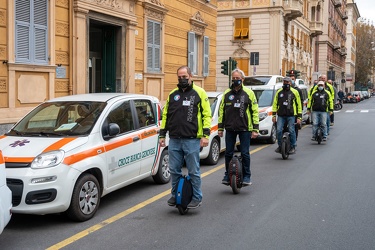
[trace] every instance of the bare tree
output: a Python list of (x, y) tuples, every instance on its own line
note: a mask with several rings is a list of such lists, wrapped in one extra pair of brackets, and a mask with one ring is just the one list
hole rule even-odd
[(357, 23), (356, 30), (357, 30), (356, 34), (357, 40), (356, 38), (357, 43), (356, 50), (356, 76), (355, 78), (357, 83), (361, 87), (367, 87), (372, 75), (374, 74), (375, 60), (374, 61), (375, 51), (375, 29), (373, 24), (366, 19), (362, 19)]

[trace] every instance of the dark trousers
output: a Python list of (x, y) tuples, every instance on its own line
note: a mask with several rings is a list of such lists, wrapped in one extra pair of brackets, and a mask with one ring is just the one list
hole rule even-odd
[(239, 136), (241, 153), (242, 159), (242, 163), (244, 171), (243, 175), (244, 179), (246, 177), (250, 178), (251, 176), (250, 165), (250, 144), (251, 132), (247, 131), (226, 131), (225, 140), (226, 144), (225, 159), (225, 167), (226, 169), (225, 174), (227, 177), (228, 173), (228, 169), (229, 163), (233, 156), (236, 142), (237, 135)]

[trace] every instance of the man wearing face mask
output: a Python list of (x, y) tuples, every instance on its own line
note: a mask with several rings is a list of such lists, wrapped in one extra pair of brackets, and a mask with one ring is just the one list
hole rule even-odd
[[(304, 99), (303, 101), (303, 99), (302, 90), (297, 86), (296, 81), (295, 75), (291, 75), (290, 77), (292, 82), (291, 86), (298, 91), (299, 95), (300, 95), (301, 103), (301, 108), (303, 112)], [(298, 138), (298, 131), (301, 127), (301, 124), (298, 124), (297, 121), (297, 116), (296, 118), (295, 125), (296, 141)]]
[(326, 141), (328, 133), (327, 130), (327, 112), (333, 113), (333, 104), (330, 92), (324, 88), (325, 83), (323, 81), (319, 81), (315, 90), (314, 90), (308, 103), (308, 113), (312, 112), (312, 124), (313, 122), (312, 131), (312, 136), (311, 140), (315, 140), (315, 136), (318, 125), (321, 123), (323, 127), (323, 141)]
[(170, 92), (163, 111), (159, 142), (160, 146), (164, 147), (166, 133), (169, 132), (170, 139), (168, 148), (169, 156), (169, 166), (172, 179), (172, 185), (171, 196), (167, 203), (171, 206), (176, 206), (176, 184), (182, 174), (182, 167), (185, 161), (192, 184), (193, 188), (193, 196), (192, 201), (188, 204), (187, 208), (196, 208), (200, 206), (202, 202), (201, 180), (200, 171), (200, 148), (208, 146), (211, 123), (211, 109), (207, 94), (205, 90), (193, 84), (191, 70), (186, 66), (182, 66), (177, 70), (178, 82), (177, 87)]
[(251, 185), (250, 156), (250, 139), (258, 137), (259, 127), (259, 120), (258, 105), (256, 97), (253, 91), (249, 88), (243, 87), (242, 83), (245, 76), (243, 71), (239, 69), (232, 70), (232, 86), (224, 92), (222, 100), (220, 104), (218, 123), (218, 135), (222, 138), (224, 129), (226, 130), (225, 140), (226, 144), (225, 159), (225, 168), (226, 168), (222, 184), (229, 185), (228, 167), (229, 163), (233, 156), (237, 135), (239, 136), (240, 144), (240, 148), (242, 159), (242, 163), (244, 168), (243, 181), (242, 185), (245, 186)]
[[(272, 121), (275, 122), (277, 121), (277, 132), (278, 148), (274, 151), (280, 154), (281, 150), (282, 135), (285, 123), (288, 125), (288, 129), (290, 134), (290, 138), (291, 148), (289, 154), (295, 154), (297, 144), (296, 143), (295, 120), (297, 116), (297, 124), (301, 124), (302, 117), (301, 100), (298, 91), (291, 87), (292, 81), (288, 76), (283, 79), (283, 87), (278, 90), (275, 95), (272, 108)], [(277, 119), (275, 118), (277, 114)]]

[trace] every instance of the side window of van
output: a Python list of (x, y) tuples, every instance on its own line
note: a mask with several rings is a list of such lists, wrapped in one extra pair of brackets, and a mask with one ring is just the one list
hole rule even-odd
[(134, 123), (129, 101), (125, 101), (125, 102), (119, 104), (114, 107), (110, 112), (107, 118), (107, 122), (110, 123), (115, 123), (119, 125), (120, 129), (120, 134), (128, 132), (134, 129)]
[(153, 106), (149, 100), (135, 100), (134, 103), (136, 108), (139, 125), (140, 129), (142, 127), (149, 126), (156, 123), (155, 115), (155, 111)]

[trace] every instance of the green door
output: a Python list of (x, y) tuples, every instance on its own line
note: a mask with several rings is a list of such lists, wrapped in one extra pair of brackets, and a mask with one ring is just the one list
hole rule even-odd
[(103, 50), (102, 73), (102, 92), (116, 92), (116, 68), (115, 47), (116, 49), (115, 42), (115, 31), (114, 27), (106, 26), (103, 29)]

